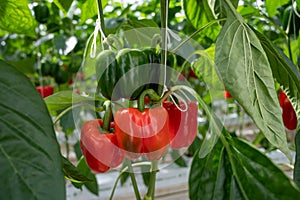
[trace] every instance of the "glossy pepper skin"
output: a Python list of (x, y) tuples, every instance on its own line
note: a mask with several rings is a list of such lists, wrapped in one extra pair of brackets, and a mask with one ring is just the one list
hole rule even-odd
[(143, 155), (149, 160), (156, 160), (160, 159), (165, 152), (169, 144), (170, 139), (169, 134), (169, 117), (167, 111), (163, 107), (159, 106), (154, 108), (146, 108), (142, 113), (136, 108), (122, 108), (118, 110), (114, 116), (115, 122), (115, 133), (117, 137), (118, 142), (120, 146), (124, 151), (127, 158), (131, 159), (135, 159)]
[(122, 151), (118, 146), (116, 135), (112, 133), (100, 133), (99, 128), (103, 127), (103, 122), (100, 118), (95, 120), (85, 122), (82, 127), (81, 134), (80, 145), (82, 152), (86, 159), (88, 165), (93, 172), (98, 173), (103, 173), (107, 171), (111, 168), (114, 168), (121, 164), (124, 158), (124, 155)]
[(290, 130), (295, 130), (297, 126), (297, 117), (294, 109), (291, 103), (286, 95), (283, 90), (280, 90), (279, 97), (280, 105), (282, 109), (282, 114), (283, 122), (286, 128)]
[(116, 54), (111, 50), (104, 50), (98, 54), (96, 64), (96, 75), (98, 82), (98, 88), (103, 96), (109, 99), (111, 99), (112, 93), (114, 89), (115, 83), (116, 85), (117, 79), (116, 70), (118, 66), (116, 58)]
[[(187, 147), (191, 145), (195, 138), (197, 134), (198, 128), (197, 115), (198, 111), (198, 107), (196, 103), (191, 101), (186, 103), (188, 107), (186, 111), (182, 111), (178, 109), (174, 103), (169, 101), (164, 101), (163, 106), (167, 111), (169, 115), (169, 120), (170, 140), (170, 144), (173, 149), (179, 149), (183, 147)], [(184, 103), (180, 102), (179, 105), (182, 110), (186, 108)]]
[[(126, 98), (136, 99), (143, 90), (145, 86), (141, 86), (137, 88), (136, 89), (137, 82), (142, 81), (144, 80), (140, 80), (141, 75), (140, 72), (139, 67), (143, 65), (148, 64), (148, 60), (146, 54), (142, 51), (135, 49), (123, 49), (117, 53), (117, 61), (118, 65), (116, 73), (117, 76), (117, 80), (121, 80), (121, 81), (117, 88), (117, 93), (116, 97), (119, 98), (119, 97)], [(136, 70), (131, 70), (134, 69)]]
[[(103, 94), (103, 96), (111, 100), (114, 94), (114, 99), (124, 98), (128, 98), (135, 99), (140, 93), (143, 89), (143, 87), (140, 87), (135, 91), (130, 90), (134, 88), (139, 77), (138, 70), (130, 71), (133, 69), (137, 69), (140, 65), (148, 64), (148, 60), (146, 54), (142, 51), (135, 49), (121, 49), (116, 55), (113, 51), (107, 50), (100, 53), (97, 57), (96, 67), (96, 71), (97, 77), (99, 81), (98, 86), (99, 91)], [(116, 88), (118, 81), (122, 81), (120, 83)], [(125, 75), (125, 77), (122, 76)]]

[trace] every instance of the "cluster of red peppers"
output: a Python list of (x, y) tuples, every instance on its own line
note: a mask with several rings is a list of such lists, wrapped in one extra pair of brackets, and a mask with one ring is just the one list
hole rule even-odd
[(95, 172), (102, 173), (107, 172), (110, 168), (114, 168), (121, 164), (124, 158), (135, 160), (144, 155), (149, 160), (159, 160), (165, 153), (170, 145), (174, 150), (191, 145), (197, 134), (197, 120), (198, 106), (196, 102), (180, 103), (176, 106), (173, 102), (165, 101), (162, 106), (158, 104), (150, 108), (144, 108), (142, 111), (138, 108), (121, 108), (115, 113), (113, 121), (110, 126), (114, 131), (103, 130), (103, 121), (98, 119), (85, 122), (81, 131), (81, 149), (91, 170)]

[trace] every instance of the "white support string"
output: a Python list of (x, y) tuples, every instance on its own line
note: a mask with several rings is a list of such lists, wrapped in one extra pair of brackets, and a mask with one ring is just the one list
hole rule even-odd
[(164, 76), (163, 89), (163, 93), (162, 91), (161, 97), (163, 96), (166, 91), (168, 91), (168, 89), (166, 85), (167, 68), (167, 59), (168, 43), (168, 30), (167, 32), (168, 28), (168, 7), (169, 3), (168, 0), (166, 0), (166, 4), (165, 9), (166, 7), (166, 12), (165, 21), (166, 27), (164, 31), (165, 32), (164, 39), (164, 45), (165, 49), (164, 54)]
[[(171, 99), (179, 111), (180, 110), (182, 112), (187, 112), (188, 108), (188, 105), (186, 101), (179, 95), (174, 92), (170, 95), (170, 97)], [(184, 104), (184, 108), (181, 108), (180, 106), (180, 102), (182, 102)], [(173, 96), (174, 96), (180, 101), (178, 101), (179, 103), (178, 103), (174, 100)]]
[[(102, 29), (101, 25), (101, 21), (100, 17), (99, 8), (98, 9), (98, 19), (96, 21), (95, 27), (94, 31), (92, 35), (93, 39), (91, 46), (90, 55), (91, 58), (95, 58), (96, 57), (97, 49), (97, 37), (99, 32), (100, 32), (101, 40), (102, 49), (104, 49), (103, 42), (104, 41), (106, 40), (106, 37)], [(99, 6), (101, 5), (96, 5)]]

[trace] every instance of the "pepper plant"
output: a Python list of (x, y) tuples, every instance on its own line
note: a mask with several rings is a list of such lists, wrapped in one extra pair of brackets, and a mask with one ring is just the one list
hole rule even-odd
[[(182, 157), (192, 156), (188, 181), (189, 199), (297, 199), (300, 195), (300, 135), (299, 131), (300, 75), (299, 71), (300, 63), (300, 2), (296, 0), (275, 1), (237, 0), (210, 1), (206, 0), (148, 0), (122, 4), (118, 1), (100, 0), (84, 0), (24, 1), (2, 0), (0, 22), (0, 91), (0, 157), (2, 180), (0, 184), (0, 199), (66, 199), (66, 179), (78, 188), (85, 187), (97, 196), (99, 191), (96, 174), (118, 169), (120, 174), (116, 181), (111, 194), (112, 200), (119, 180), (124, 182), (130, 177), (136, 199), (154, 199), (156, 178), (162, 160), (174, 152), (178, 154), (174, 162), (182, 166), (187, 165)], [(221, 98), (225, 90), (228, 98), (246, 113), (260, 131), (255, 140), (251, 141), (228, 130), (212, 107), (214, 102)], [(259, 148), (263, 139), (274, 149), (280, 150), (289, 160), (293, 169), (293, 180), (289, 177)], [(140, 193), (135, 175), (136, 168), (141, 166), (148, 169), (142, 174), (148, 189), (144, 196)], [(65, 134), (67, 152), (63, 157), (56, 132), (60, 128)], [(81, 132), (76, 145), (68, 143), (67, 139), (77, 131)], [(76, 162), (69, 157), (70, 144), (78, 154)], [(90, 114), (86, 110), (92, 111), (94, 119), (81, 119), (79, 113)], [(50, 97), (43, 88), (44, 84), (52, 86)], [(199, 116), (206, 118), (205, 125), (196, 122)], [(292, 133), (294, 139), (287, 140), (286, 133)], [(187, 154), (180, 154), (181, 150), (186, 150)], [(290, 151), (295, 152), (294, 159)]]

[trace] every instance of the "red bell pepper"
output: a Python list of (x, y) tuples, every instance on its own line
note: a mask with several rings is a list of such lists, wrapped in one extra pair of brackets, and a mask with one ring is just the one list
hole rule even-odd
[(169, 117), (167, 111), (162, 107), (159, 106), (154, 108), (146, 108), (142, 113), (136, 108), (122, 108), (118, 110), (114, 116), (115, 124), (115, 133), (117, 137), (118, 142), (120, 146), (125, 152), (125, 156), (131, 159), (135, 159), (143, 155), (149, 160), (158, 160), (165, 153), (170, 141), (169, 136)]
[(39, 92), (42, 97), (43, 98), (44, 98), (53, 94), (54, 92), (54, 88), (51, 86), (37, 86), (36, 88), (38, 92)]
[(82, 152), (86, 159), (88, 165), (92, 171), (102, 173), (107, 172), (110, 168), (114, 168), (121, 164), (124, 158), (123, 152), (118, 146), (117, 142), (116, 135), (112, 133), (102, 133), (98, 130), (103, 126), (103, 122), (100, 118), (95, 120), (85, 122), (83, 126), (82, 126), (80, 143)]
[[(191, 101), (187, 103), (188, 107), (186, 111), (180, 111), (173, 102), (166, 101), (163, 103), (163, 107), (165, 107), (168, 112), (169, 116), (169, 120), (170, 140), (170, 144), (173, 149), (179, 149), (183, 147), (187, 147), (191, 145), (195, 138), (198, 130), (197, 113), (198, 115), (198, 107), (196, 103)], [(184, 103), (180, 102), (179, 105), (182, 110), (185, 110), (185, 106)]]
[(297, 126), (297, 117), (294, 109), (291, 103), (286, 95), (283, 90), (280, 90), (279, 99), (280, 105), (282, 109), (282, 114), (283, 122), (286, 128), (290, 130), (295, 130)]
[(228, 99), (232, 98), (231, 94), (226, 90), (224, 90), (224, 96), (227, 100)]

